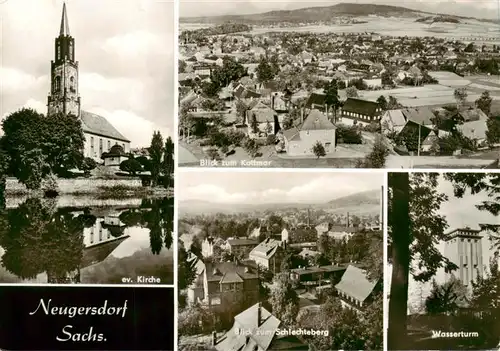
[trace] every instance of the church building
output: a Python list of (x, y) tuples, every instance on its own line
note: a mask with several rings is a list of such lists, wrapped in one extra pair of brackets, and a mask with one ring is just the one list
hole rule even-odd
[(104, 152), (108, 152), (115, 145), (120, 145), (127, 154), (130, 150), (130, 141), (103, 117), (83, 110), (81, 108), (81, 99), (79, 95), (79, 89), (78, 82), (79, 78), (78, 63), (75, 58), (75, 40), (70, 34), (66, 8), (64, 3), (63, 8), (59, 35), (55, 40), (55, 60), (51, 61), (51, 88), (48, 97), (48, 115), (62, 113), (66, 115), (71, 114), (77, 116), (81, 121), (85, 139), (83, 156), (92, 158), (101, 161), (101, 157)]

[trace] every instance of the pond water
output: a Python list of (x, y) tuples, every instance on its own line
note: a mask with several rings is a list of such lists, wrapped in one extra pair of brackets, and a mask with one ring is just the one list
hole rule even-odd
[(173, 198), (147, 199), (105, 200), (83, 201), (77, 198), (72, 201), (64, 201), (65, 206), (61, 206), (61, 199), (49, 199), (30, 198), (14, 201), (7, 199), (9, 205), (0, 210), (0, 283), (59, 283), (112, 284), (118, 283), (141, 284), (173, 284)]

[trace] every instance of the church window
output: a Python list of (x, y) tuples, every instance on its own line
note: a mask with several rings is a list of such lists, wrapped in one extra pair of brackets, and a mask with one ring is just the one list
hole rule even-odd
[(108, 139), (107, 144), (107, 150), (109, 151), (111, 147), (111, 143)]
[(73, 76), (71, 76), (70, 79), (70, 90), (71, 92), (75, 92), (76, 91), (75, 86), (75, 80)]
[(101, 137), (99, 140), (99, 156), (101, 156), (103, 152), (103, 140)]
[(54, 91), (56, 92), (60, 92), (61, 90), (61, 78), (60, 76), (56, 76), (55, 78), (55, 82)]
[(57, 47), (57, 60), (60, 60), (61, 58), (61, 48), (59, 44)]
[(123, 143), (122, 145), (123, 147), (124, 152), (125, 150), (125, 143)]
[(91, 156), (94, 156), (94, 137), (91, 137), (90, 141), (91, 151)]
[(69, 47), (69, 59), (72, 60), (73, 60), (73, 44), (70, 40)]

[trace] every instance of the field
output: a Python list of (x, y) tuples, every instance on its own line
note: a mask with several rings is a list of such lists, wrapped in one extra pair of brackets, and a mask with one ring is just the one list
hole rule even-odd
[(500, 43), (500, 37), (498, 33), (500, 26), (495, 24), (472, 19), (460, 24), (456, 28), (450, 27), (449, 29), (438, 32), (432, 31), (428, 24), (424, 23), (415, 22), (415, 18), (402, 18), (369, 16), (371, 17), (357, 17), (356, 19), (367, 23), (347, 25), (315, 25), (277, 28), (265, 27), (256, 27), (252, 30), (252, 34), (262, 34), (270, 32), (291, 32), (338, 33), (355, 33), (374, 32), (386, 36), (438, 37), (438, 38), (461, 39), (467, 41), (467, 38), (473, 38), (478, 42)]

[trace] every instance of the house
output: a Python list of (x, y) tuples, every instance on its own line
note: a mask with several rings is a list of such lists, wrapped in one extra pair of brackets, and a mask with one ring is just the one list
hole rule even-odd
[(322, 144), (327, 154), (334, 152), (336, 143), (336, 128), (320, 110), (313, 109), (309, 114), (300, 128), (294, 127), (283, 132), (284, 142), (284, 147), (287, 154), (293, 156), (310, 155), (314, 155), (313, 149), (314, 145), (318, 142)]
[(279, 273), (281, 266), (281, 262), (283, 258), (283, 251), (286, 247), (286, 242), (282, 242), (278, 240), (267, 238), (258, 245), (253, 249), (251, 251), (249, 255), (249, 259), (255, 261), (257, 265), (261, 266), (269, 270), (274, 273)]
[(346, 267), (331, 265), (327, 266), (303, 267), (298, 268), (290, 270), (290, 279), (299, 284), (303, 286), (314, 286), (330, 284), (334, 285), (338, 283), (346, 270)]
[(129, 158), (127, 154), (124, 151), (122, 146), (117, 144), (115, 144), (110, 148), (108, 152), (104, 152), (101, 157), (104, 161), (104, 166), (110, 167), (118, 169), (121, 163)]
[(363, 81), (366, 85), (367, 87), (372, 89), (381, 88), (382, 86), (382, 82), (381, 78), (375, 78), (371, 79), (363, 79)]
[(248, 126), (248, 135), (257, 134), (267, 134), (265, 135), (275, 134), (279, 131), (280, 127), (277, 112), (270, 107), (266, 105), (260, 101), (255, 101), (246, 112), (246, 123)]
[(353, 265), (349, 265), (342, 277), (339, 283), (335, 285), (335, 289), (337, 292), (343, 307), (350, 308), (358, 312), (362, 312), (366, 306), (368, 306), (373, 299), (374, 295), (380, 291), (380, 281), (372, 281), (368, 279), (367, 271)]
[(229, 249), (230, 253), (238, 257), (248, 257), (249, 254), (252, 250), (254, 248), (259, 244), (258, 240), (254, 239), (228, 239), (227, 241), (227, 245)]
[(325, 233), (330, 237), (336, 240), (348, 240), (361, 230), (359, 227), (348, 226), (334, 226), (334, 225), (329, 228), (329, 231)]
[(319, 251), (308, 249), (310, 248), (303, 248), (301, 252), (298, 255), (305, 259), (312, 258), (313, 258), (321, 254)]
[(246, 351), (266, 351), (270, 350), (281, 351), (309, 350), (309, 346), (301, 341), (295, 335), (282, 335), (278, 333), (282, 322), (273, 315), (258, 302), (234, 317), (234, 323), (231, 329), (219, 339), (215, 330), (212, 334), (212, 347), (219, 351), (237, 350)]
[(223, 306), (228, 303), (241, 302), (243, 298), (248, 303), (255, 303), (259, 297), (259, 288), (260, 286), (258, 272), (254, 269), (240, 264), (236, 262), (222, 262), (218, 263), (203, 263), (197, 266), (197, 276), (194, 281), (188, 289), (188, 303), (192, 304), (198, 302), (206, 306), (211, 307)]
[(308, 99), (305, 104), (305, 108), (310, 110), (317, 109), (321, 111), (325, 111), (326, 107), (326, 96), (325, 94), (311, 93)]
[(340, 123), (348, 125), (353, 125), (360, 124), (366, 126), (375, 123), (379, 123), (382, 110), (377, 102), (369, 101), (356, 98), (348, 98), (345, 102), (342, 108), (341, 112), (341, 116), (339, 120)]
[(386, 135), (393, 133), (399, 134), (410, 120), (412, 123), (423, 126), (433, 130), (434, 126), (434, 120), (435, 116), (431, 109), (427, 107), (420, 107), (416, 108), (410, 108), (390, 110), (384, 112), (381, 118), (381, 123), (382, 133)]

